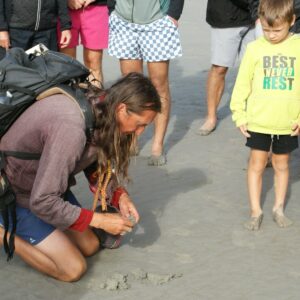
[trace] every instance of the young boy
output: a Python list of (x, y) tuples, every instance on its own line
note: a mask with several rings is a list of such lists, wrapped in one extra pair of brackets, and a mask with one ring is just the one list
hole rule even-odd
[(264, 36), (248, 45), (246, 52), (241, 64), (233, 92), (230, 106), (233, 114), (233, 119), (243, 135), (248, 139), (246, 145), (251, 149), (248, 167), (248, 186), (250, 202), (251, 216), (244, 226), (250, 230), (259, 230), (263, 217), (260, 201), (262, 185), (262, 176), (267, 162), (269, 149), (272, 148), (272, 163), (274, 170), (275, 201), (273, 208), (273, 218), (279, 227), (287, 227), (293, 223), (284, 214), (284, 205), (288, 185), (290, 153), (298, 147), (298, 140), (300, 117), (300, 81), (295, 79), (295, 75), (300, 73), (300, 37), (289, 32), (290, 27), (295, 23), (294, 0), (261, 0), (258, 11), (263, 30)]

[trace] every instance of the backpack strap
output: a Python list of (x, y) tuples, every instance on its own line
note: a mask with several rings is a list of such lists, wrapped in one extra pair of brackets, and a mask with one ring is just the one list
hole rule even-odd
[(77, 104), (85, 121), (86, 127), (86, 135), (88, 140), (90, 140), (92, 136), (94, 128), (95, 120), (93, 112), (91, 106), (87, 100), (85, 95), (81, 88), (74, 88), (68, 85), (62, 84), (61, 84), (54, 87), (50, 88), (39, 94), (36, 98), (36, 100), (41, 100), (45, 98), (46, 97), (57, 94), (63, 94), (65, 95), (75, 103)]
[[(7, 255), (7, 261), (9, 261), (13, 256), (15, 248), (14, 241), (16, 230), (17, 223), (16, 208), (16, 197), (14, 192), (4, 171), (5, 163), (5, 156), (12, 156), (19, 159), (28, 160), (39, 160), (41, 155), (38, 153), (32, 153), (12, 151), (0, 151), (0, 209), (3, 220), (4, 229), (3, 244), (5, 252)], [(8, 232), (10, 229), (10, 235), (8, 239)], [(11, 222), (11, 227), (9, 226)]]

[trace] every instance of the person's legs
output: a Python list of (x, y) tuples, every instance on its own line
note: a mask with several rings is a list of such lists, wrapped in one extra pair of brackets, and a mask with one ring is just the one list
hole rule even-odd
[(40, 31), (34, 32), (33, 38), (31, 46), (32, 47), (41, 43), (45, 45), (48, 49), (54, 51), (58, 51), (57, 36), (57, 31), (56, 27), (51, 29)]
[(90, 69), (91, 73), (90, 79), (93, 84), (97, 86), (101, 87), (104, 81), (102, 69), (103, 49), (106, 49), (108, 46), (108, 10), (106, 6), (95, 6), (91, 5), (84, 9), (81, 14), (81, 28), (80, 30), (81, 42), (84, 48), (83, 57), (85, 66)]
[(9, 35), (10, 39), (11, 47), (18, 47), (23, 49), (26, 50), (32, 47), (32, 41), (34, 33), (33, 31), (18, 29), (9, 28)]
[(76, 47), (72, 48), (61, 48), (60, 51), (61, 52), (72, 57), (76, 59)]
[(120, 66), (121, 72), (123, 76), (127, 75), (129, 73), (134, 72), (143, 73), (143, 61), (139, 59), (120, 59)]
[[(217, 122), (217, 109), (220, 103), (223, 93), (225, 85), (225, 76), (229, 68), (234, 66), (238, 57), (241, 57), (244, 45), (250, 41), (250, 37), (255, 35), (249, 34), (254, 32), (246, 27), (228, 28), (217, 28), (211, 27), (211, 68), (208, 74), (206, 92), (207, 90), (207, 113), (205, 121), (199, 129), (199, 134), (204, 136), (210, 134), (216, 128)], [(240, 49), (242, 39), (243, 39), (242, 48)]]
[(215, 128), (217, 123), (217, 109), (221, 100), (223, 93), (225, 85), (225, 76), (229, 68), (215, 65), (212, 65), (208, 75), (207, 86), (207, 116), (204, 124), (200, 127), (199, 132), (202, 135), (207, 135), (212, 132)]
[[(153, 84), (157, 90), (160, 97), (162, 105), (161, 109), (161, 113), (157, 114), (155, 121), (155, 128), (153, 140), (151, 153), (153, 158), (158, 157), (158, 158), (163, 156), (163, 144), (169, 120), (171, 102), (170, 95), (168, 75), (169, 69), (169, 61), (163, 61), (159, 62), (148, 62), (148, 68), (149, 76)], [(160, 161), (159, 164), (161, 165), (166, 163), (165, 159), (164, 157), (164, 161)]]
[(250, 230), (258, 230), (260, 226), (262, 219), (263, 214), (262, 213), (261, 205), (260, 201), (262, 186), (262, 177), (264, 170), (266, 166), (268, 156), (268, 152), (254, 149), (251, 149), (249, 161), (248, 166), (248, 188), (250, 207), (251, 213), (251, 217), (249, 221), (245, 223), (245, 227)]
[(91, 71), (90, 80), (93, 84), (101, 88), (103, 81), (102, 64), (103, 50), (95, 50), (84, 48), (83, 57), (84, 55), (84, 63), (87, 68)]
[[(25, 262), (35, 269), (47, 275), (62, 281), (66, 281), (69, 282), (78, 280), (86, 271), (86, 262), (82, 254), (64, 233), (58, 230), (56, 230), (38, 244), (34, 246), (27, 242), (17, 236), (15, 238), (15, 253), (21, 257)], [(3, 235), (4, 231), (2, 227), (0, 227), (0, 243), (2, 246)]]
[(274, 170), (274, 180), (275, 196), (275, 200), (273, 210), (273, 218), (279, 227), (286, 227), (291, 225), (292, 221), (285, 216), (283, 212), (284, 211), (284, 207), (286, 196), (288, 186), (289, 176), (289, 160), (290, 154), (278, 154), (272, 153), (272, 163)]

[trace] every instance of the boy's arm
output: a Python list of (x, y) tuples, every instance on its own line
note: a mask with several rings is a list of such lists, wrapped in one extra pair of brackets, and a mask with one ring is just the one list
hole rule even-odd
[(246, 52), (242, 60), (234, 87), (230, 104), (230, 108), (232, 112), (232, 120), (236, 123), (237, 128), (247, 124), (246, 109), (246, 102), (252, 90), (252, 81), (254, 73), (254, 60), (248, 46)]
[(71, 29), (72, 25), (71, 26), (71, 21), (70, 17), (68, 13), (67, 1), (65, 0), (59, 0), (57, 1), (58, 7), (58, 16), (60, 20), (61, 27), (61, 31), (62, 31), (66, 30)]

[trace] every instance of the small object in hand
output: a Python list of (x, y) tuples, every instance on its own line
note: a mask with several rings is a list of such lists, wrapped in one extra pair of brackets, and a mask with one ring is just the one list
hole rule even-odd
[(136, 220), (134, 216), (133, 215), (129, 215), (128, 219), (134, 226), (136, 224)]

